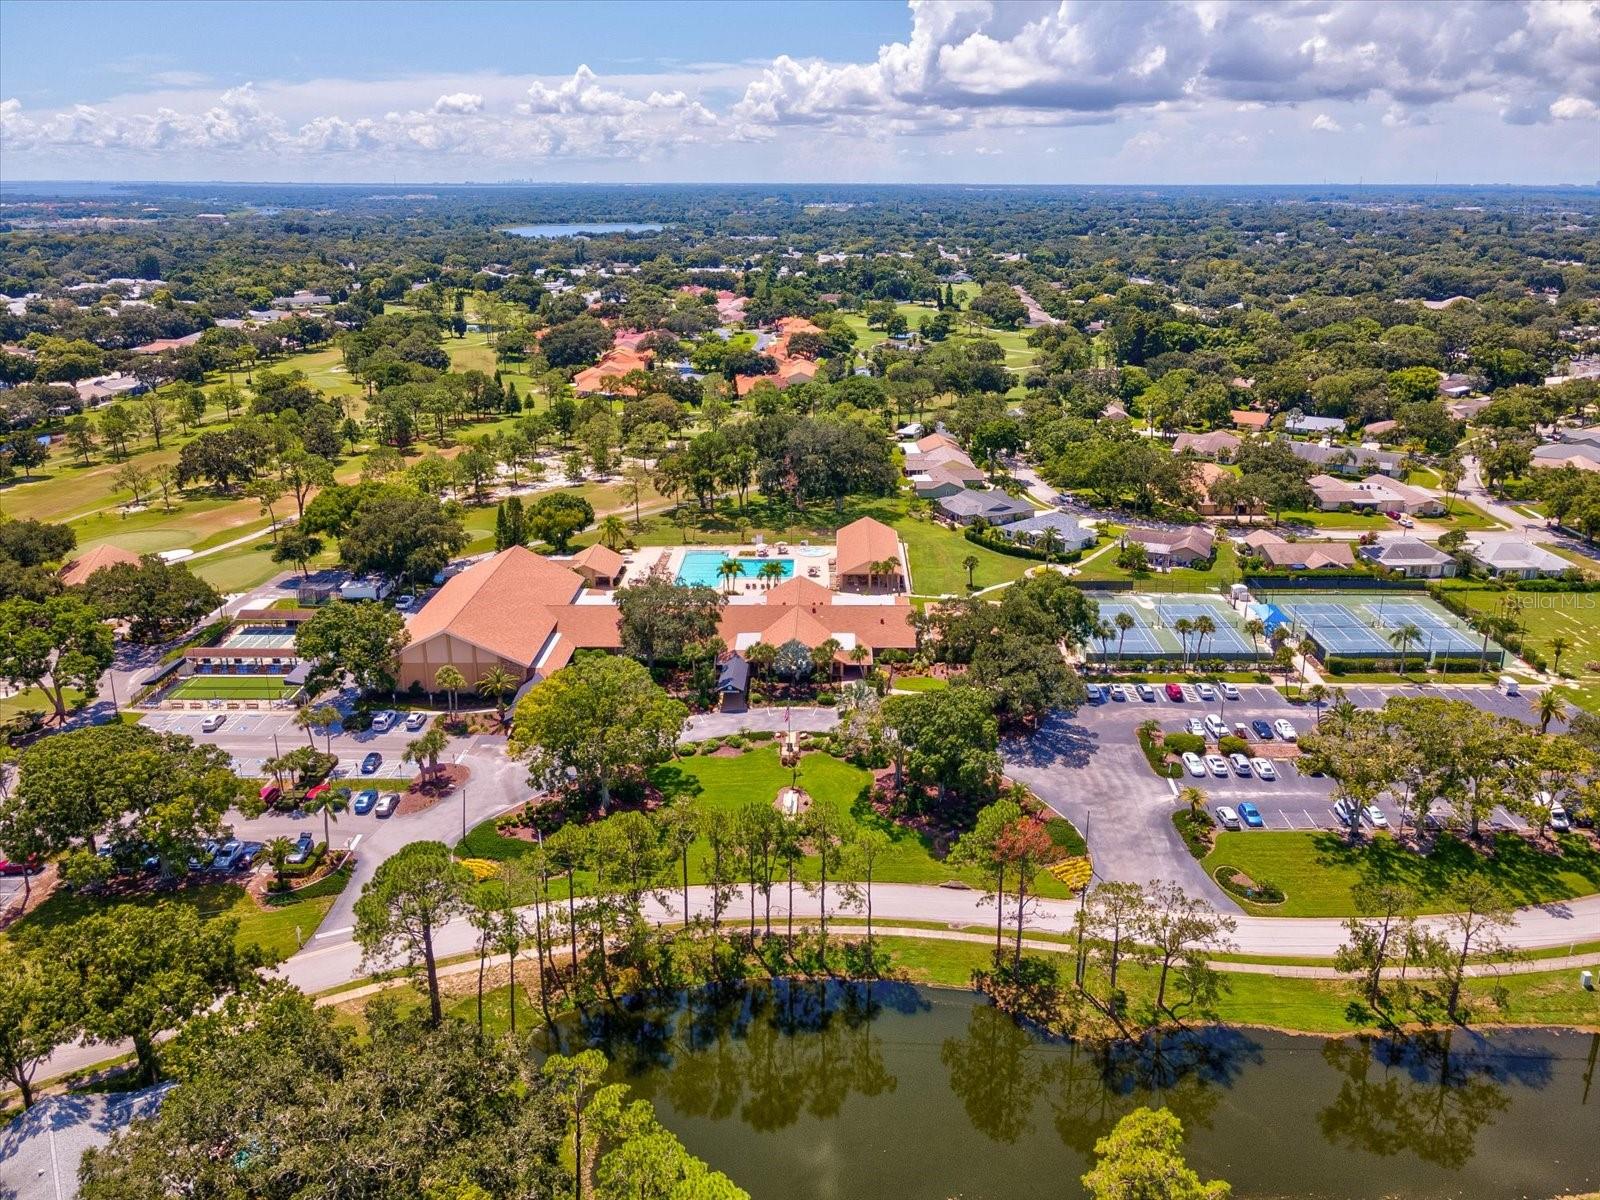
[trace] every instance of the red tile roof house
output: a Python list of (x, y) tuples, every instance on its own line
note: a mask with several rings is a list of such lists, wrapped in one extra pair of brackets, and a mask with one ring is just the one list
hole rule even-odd
[(608, 602), (584, 602), (585, 580), (578, 572), (544, 558), (523, 547), (513, 547), (473, 565), (448, 581), (408, 623), (409, 643), (398, 655), (398, 687), (408, 690), (414, 683), (431, 692), (439, 667), (452, 664), (473, 686), (491, 666), (501, 666), (519, 681), (544, 678), (569, 662), (577, 649), (620, 649), (619, 610)]
[[(837, 531), (834, 572), (835, 586), (841, 591), (899, 592), (906, 590), (907, 581), (904, 555), (896, 532), (890, 527), (870, 518), (860, 518)], [(889, 572), (878, 569), (882, 563), (893, 563)]]
[[(915, 650), (918, 638), (910, 620), (911, 606), (902, 595), (883, 602), (850, 602), (809, 580), (794, 578), (758, 596), (756, 602), (733, 601), (725, 605), (719, 620), (719, 636), (730, 649), (742, 655), (756, 642), (778, 647), (794, 640), (813, 650), (831, 638), (841, 645), (833, 661), (842, 672), (869, 669), (878, 653), (888, 649)], [(859, 645), (868, 652), (858, 665), (850, 653)]]
[(63, 585), (69, 587), (81, 585), (97, 572), (110, 566), (126, 563), (137, 567), (141, 565), (141, 558), (137, 554), (109, 544), (101, 544), (72, 559), (61, 571), (60, 576)]
[(634, 389), (618, 384), (621, 378), (632, 372), (650, 370), (651, 356), (626, 348), (614, 348), (607, 351), (597, 364), (578, 372), (573, 379), (575, 393), (582, 395), (598, 394), (621, 395), (634, 395)]

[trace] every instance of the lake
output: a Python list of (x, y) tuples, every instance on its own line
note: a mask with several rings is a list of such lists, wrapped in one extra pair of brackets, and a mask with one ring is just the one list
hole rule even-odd
[(608, 222), (593, 222), (581, 224), (537, 224), (506, 227), (501, 230), (515, 236), (530, 238), (557, 238), (584, 235), (600, 235), (614, 233), (652, 232), (662, 230), (665, 226), (656, 223)]
[(1188, 1159), (1203, 1177), (1229, 1179), (1236, 1197), (1384, 1198), (1548, 1197), (1600, 1187), (1600, 1034), (1504, 1031), (1483, 1036), (1458, 1030), (1426, 1039), (1307, 1038), (1250, 1030), (1219, 1029), (1110, 1050), (1048, 1038), (998, 1012), (975, 994), (891, 985), (778, 985), (602, 1014), (565, 1029), (563, 1050), (585, 1040), (611, 1056), (613, 1077), (627, 1081), (695, 1153), (761, 1200), (1012, 1200), (1021, 1196), (1078, 1197), (1095, 1141), (1133, 1107), (1166, 1105), (1185, 1123)]

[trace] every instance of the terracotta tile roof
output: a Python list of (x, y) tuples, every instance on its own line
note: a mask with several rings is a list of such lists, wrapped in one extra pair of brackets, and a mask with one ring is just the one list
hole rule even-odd
[(864, 517), (841, 528), (836, 535), (836, 575), (866, 574), (872, 562), (891, 559), (898, 563), (900, 559), (899, 541), (894, 529), (873, 519)]
[(595, 543), (572, 557), (571, 565), (576, 568), (586, 568), (596, 574), (607, 577), (614, 577), (623, 569), (624, 559), (621, 554), (600, 543)]
[(140, 557), (132, 552), (110, 544), (101, 544), (90, 549), (73, 559), (61, 572), (61, 581), (66, 586), (76, 586), (85, 582), (97, 571), (121, 563), (137, 566), (141, 563)]
[(785, 604), (727, 604), (719, 619), (719, 635), (730, 648), (743, 636), (756, 635), (756, 639), (776, 646), (797, 638), (812, 648), (832, 636), (843, 642), (854, 641), (875, 650), (916, 648), (916, 634), (910, 622), (910, 605), (902, 600), (889, 604), (843, 604), (829, 603)]
[(946, 447), (961, 451), (960, 444), (953, 438), (946, 434), (935, 432), (918, 439), (916, 443), (919, 452), (925, 454), (941, 447)]
[(1251, 429), (1266, 429), (1272, 416), (1268, 413), (1252, 410), (1230, 410), (1230, 417), (1236, 426)]
[[(450, 634), (508, 660), (532, 666), (550, 636), (575, 608), (571, 603), (583, 587), (582, 577), (568, 568), (557, 565), (523, 547), (512, 547), (472, 566), (448, 581), (408, 623), (411, 642), (401, 657), (436, 636)], [(593, 606), (597, 612), (608, 613), (614, 624), (616, 612), (608, 606)], [(576, 618), (573, 627), (588, 629), (589, 617)]]
[(795, 639), (813, 648), (832, 637), (832, 631), (803, 606), (786, 606), (779, 609), (776, 618), (772, 618), (772, 612), (768, 612), (770, 623), (761, 630), (761, 640), (777, 647)]
[(772, 588), (765, 593), (765, 603), (769, 605), (786, 604), (831, 604), (833, 594), (826, 588), (812, 580), (796, 576)]

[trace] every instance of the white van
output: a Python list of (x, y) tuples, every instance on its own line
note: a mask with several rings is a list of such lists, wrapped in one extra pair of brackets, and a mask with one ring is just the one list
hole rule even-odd
[(398, 718), (398, 714), (391, 710), (381, 710), (374, 714), (371, 724), (372, 731), (378, 733), (385, 733), (393, 726)]
[(1501, 675), (1497, 682), (1497, 689), (1510, 698), (1520, 695), (1519, 684), (1514, 677), (1507, 675)]

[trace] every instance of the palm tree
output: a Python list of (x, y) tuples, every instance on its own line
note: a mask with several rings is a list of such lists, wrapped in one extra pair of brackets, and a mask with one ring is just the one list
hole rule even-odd
[(862, 672), (862, 665), (870, 655), (868, 648), (862, 643), (858, 642), (849, 652), (848, 656), (853, 664), (857, 667), (858, 672)]
[(323, 732), (325, 737), (325, 751), (331, 755), (331, 746), (332, 726), (339, 723), (343, 717), (337, 708), (328, 704), (321, 704), (314, 708), (311, 715), (313, 726)]
[(1316, 722), (1319, 729), (1322, 716), (1322, 706), (1329, 696), (1329, 689), (1324, 685), (1319, 683), (1314, 685), (1307, 691), (1307, 695), (1316, 712)]
[(732, 591), (732, 581), (742, 575), (742, 566), (736, 559), (726, 558), (718, 565), (717, 572), (725, 591)]
[(1126, 634), (1138, 625), (1129, 612), (1120, 611), (1115, 614), (1113, 622), (1118, 632), (1118, 662), (1120, 668), (1123, 658), (1123, 646)]
[(1244, 623), (1244, 631), (1252, 638), (1252, 645), (1256, 661), (1258, 666), (1260, 659), (1260, 642), (1266, 635), (1266, 629), (1265, 622), (1258, 618), (1251, 618)]
[(284, 873), (288, 859), (295, 849), (295, 844), (285, 837), (279, 836), (270, 840), (264, 848), (264, 853), (274, 872), (274, 890), (287, 890), (287, 880)]
[(880, 576), (889, 578), (892, 583), (899, 570), (899, 562), (897, 558), (885, 558), (872, 563), (869, 568), (875, 578)]
[(313, 730), (322, 723), (318, 718), (318, 710), (310, 705), (304, 705), (296, 709), (294, 717), (294, 724), (306, 732), (309, 744), (314, 750), (314, 743)]
[(600, 541), (609, 549), (617, 551), (626, 539), (626, 528), (621, 518), (614, 513), (605, 517), (599, 525), (599, 531)]
[(1174, 622), (1173, 630), (1180, 638), (1182, 650), (1182, 661), (1183, 669), (1187, 671), (1189, 659), (1189, 638), (1194, 631), (1194, 624), (1189, 618), (1183, 617)]
[(1103, 669), (1107, 662), (1110, 640), (1117, 635), (1117, 631), (1113, 624), (1102, 619), (1097, 620), (1092, 630), (1092, 638), (1101, 644), (1102, 662)]
[(1208, 801), (1208, 795), (1202, 788), (1195, 786), (1186, 786), (1179, 790), (1177, 799), (1188, 806), (1191, 817), (1197, 818)]
[(1047, 527), (1041, 532), (1036, 545), (1044, 554), (1048, 563), (1053, 563), (1058, 552), (1064, 548), (1064, 544), (1058, 531), (1052, 527)]
[(761, 565), (758, 571), (758, 578), (770, 587), (782, 579), (783, 575), (783, 564), (777, 561), (769, 560)]
[(1215, 635), (1217, 628), (1215, 621), (1207, 614), (1201, 614), (1193, 623), (1196, 636), (1196, 660), (1200, 659), (1203, 655), (1204, 640), (1209, 636)]
[(968, 554), (963, 560), (961, 565), (966, 572), (967, 578), (967, 586), (969, 590), (975, 590), (975, 585), (973, 577), (973, 573), (979, 564), (979, 560), (976, 556)]
[(440, 758), (448, 743), (448, 738), (442, 729), (435, 725), (406, 745), (401, 757), (401, 763), (413, 762), (418, 763), (425, 781), (429, 773), (437, 770)]
[(442, 690), (447, 692), (449, 696), (451, 715), (455, 713), (457, 693), (467, 686), (467, 681), (462, 673), (454, 665), (446, 664), (437, 670), (434, 681), (437, 690)]
[(485, 671), (478, 680), (476, 687), (479, 694), (493, 699), (496, 703), (497, 721), (503, 725), (505, 717), (505, 697), (516, 690), (517, 684), (516, 678), (502, 666), (496, 664)]
[(1395, 628), (1390, 634), (1388, 640), (1400, 652), (1400, 674), (1406, 674), (1408, 652), (1412, 647), (1421, 643), (1424, 638), (1422, 630), (1411, 622), (1406, 622)]
[(837, 639), (829, 637), (812, 650), (811, 654), (814, 670), (819, 673), (826, 673), (826, 678), (831, 680), (834, 667), (835, 657), (843, 647)]
[(1571, 649), (1572, 641), (1564, 635), (1556, 635), (1550, 639), (1548, 646), (1552, 659), (1552, 674), (1559, 674), (1559, 666), (1561, 658), (1567, 650)]
[(320, 811), (324, 818), (324, 845), (331, 845), (331, 823), (337, 819), (337, 814), (346, 810), (350, 806), (351, 794), (348, 788), (330, 788), (326, 789), (304, 806), (310, 812), (314, 813)]
[(1557, 720), (1564, 720), (1567, 714), (1567, 705), (1558, 693), (1552, 688), (1547, 688), (1530, 700), (1536, 709), (1541, 734), (1546, 733), (1551, 722)]

